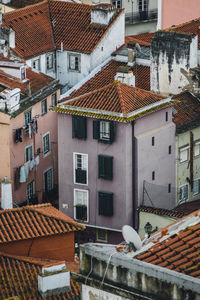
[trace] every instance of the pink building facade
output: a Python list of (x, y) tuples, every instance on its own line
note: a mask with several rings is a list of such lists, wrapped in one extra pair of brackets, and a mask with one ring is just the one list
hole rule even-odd
[(185, 0), (158, 0), (158, 24), (157, 29), (163, 29), (173, 26), (171, 25), (176, 25), (198, 18), (200, 15), (200, 4), (199, 0), (191, 0), (193, 1)]

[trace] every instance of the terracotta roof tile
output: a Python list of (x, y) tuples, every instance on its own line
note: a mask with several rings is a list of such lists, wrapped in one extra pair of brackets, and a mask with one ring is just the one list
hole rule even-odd
[(0, 243), (4, 243), (14, 241), (40, 237), (47, 236), (64, 233), (72, 231), (80, 230), (84, 229), (84, 226), (80, 225), (72, 219), (65, 215), (49, 204), (41, 204), (43, 205), (29, 206), (19, 208), (0, 211), (0, 232), (2, 232), (2, 235), (0, 235)]
[[(21, 299), (26, 299), (43, 300), (38, 291), (38, 274), (42, 272), (42, 267), (47, 265), (48, 262), (54, 263), (54, 261), (43, 260), (26, 257), (19, 257), (11, 255), (0, 253), (0, 299), (3, 299), (14, 296), (17, 296)], [(45, 298), (45, 299), (50, 300), (50, 299), (54, 300), (58, 299), (63, 300), (78, 300), (80, 296), (80, 287), (78, 283), (71, 279), (70, 284), (71, 290), (68, 292), (53, 296)], [(69, 267), (67, 263), (65, 264)]]
[(120, 14), (122, 13), (122, 10), (115, 10), (115, 14), (110, 24), (106, 26), (105, 25), (91, 24), (91, 9), (94, 9), (94, 6), (54, 0), (55, 1), (46, 1), (11, 12), (3, 15), (3, 26), (12, 27), (16, 34), (16, 47), (12, 50), (17, 53), (20, 57), (27, 58), (57, 49), (61, 49), (61, 43), (63, 43), (63, 49), (71, 51), (75, 51), (89, 54), (93, 51)]
[(198, 110), (200, 107), (200, 100), (199, 100), (192, 94), (188, 91), (185, 91), (173, 97), (174, 101), (175, 99), (175, 103), (174, 107), (176, 111), (175, 112), (173, 115), (173, 120), (177, 126), (179, 126), (189, 122), (195, 119), (200, 117), (200, 111)]
[[(172, 224), (169, 225), (162, 230), (167, 235), (162, 237), (157, 243), (155, 239), (156, 244), (152, 246), (150, 245), (149, 249), (142, 252), (138, 255), (136, 253), (136, 258), (140, 260), (148, 262), (182, 273), (195, 277), (200, 277), (200, 214), (200, 210), (199, 210), (187, 216), (186, 216)], [(151, 238), (155, 235), (156, 240), (156, 232)], [(176, 224), (181, 228), (175, 226)]]
[[(77, 113), (79, 109), (81, 115), (81, 109), (86, 108), (90, 110), (96, 111), (99, 115), (100, 111), (116, 113), (118, 117), (119, 116), (124, 119), (129, 118), (129, 114), (135, 111), (145, 107), (149, 105), (160, 101), (165, 98), (152, 92), (147, 91), (118, 82), (114, 82), (113, 84), (110, 84), (104, 87), (81, 96), (68, 101), (55, 108), (55, 111), (66, 110), (66, 114), (68, 109), (72, 110), (75, 109)], [(149, 113), (145, 111), (144, 113)]]
[[(117, 72), (118, 68), (122, 66), (126, 66), (127, 64), (113, 60), (111, 60), (108, 64), (93, 77), (81, 86), (78, 90), (74, 90), (69, 97), (64, 98), (63, 101), (64, 101), (73, 97), (76, 97), (95, 90), (114, 82), (114, 79)], [(138, 65), (133, 67), (133, 73), (135, 76), (135, 86), (142, 89), (150, 91), (150, 68), (146, 66), (142, 66)]]
[(143, 206), (141, 206), (137, 209), (141, 212), (145, 212), (154, 214), (159, 215), (166, 215), (171, 217), (180, 218), (181, 218), (186, 215), (190, 213), (189, 212), (179, 211), (176, 210), (176, 208), (172, 210), (165, 209), (153, 207)]
[(144, 33), (140, 34), (128, 36), (125, 37), (125, 42), (127, 43), (132, 42), (137, 43), (142, 46), (150, 46), (151, 40), (151, 38), (156, 34), (154, 33)]

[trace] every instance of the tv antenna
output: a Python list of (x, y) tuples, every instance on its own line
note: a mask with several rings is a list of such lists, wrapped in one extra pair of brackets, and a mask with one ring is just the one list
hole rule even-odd
[(127, 245), (128, 251), (130, 251), (130, 249), (134, 249), (132, 250), (135, 251), (140, 250), (142, 246), (142, 242), (138, 234), (132, 227), (128, 225), (124, 225), (122, 228), (122, 234)]

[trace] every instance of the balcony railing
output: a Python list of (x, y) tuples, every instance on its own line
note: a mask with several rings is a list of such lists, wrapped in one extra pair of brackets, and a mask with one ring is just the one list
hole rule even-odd
[(136, 23), (142, 21), (149, 20), (156, 20), (157, 18), (158, 13), (157, 9), (153, 10), (143, 11), (138, 12), (134, 12), (126, 13), (125, 16), (125, 23), (127, 24), (131, 24)]

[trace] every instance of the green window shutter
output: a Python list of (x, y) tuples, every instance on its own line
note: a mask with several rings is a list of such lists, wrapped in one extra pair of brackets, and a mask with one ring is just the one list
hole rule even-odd
[(93, 120), (93, 139), (99, 139), (100, 135), (100, 124), (99, 120)]
[(110, 141), (111, 143), (114, 142), (115, 138), (115, 125), (113, 121), (111, 121), (110, 124)]
[(109, 216), (113, 216), (113, 193), (107, 192), (101, 192), (100, 190), (99, 195), (99, 215)]
[(72, 138), (86, 139), (87, 137), (87, 126), (86, 119), (85, 117), (73, 116), (72, 117)]
[(113, 177), (113, 157), (109, 156), (98, 155), (98, 176), (99, 178), (110, 179), (110, 181)]

